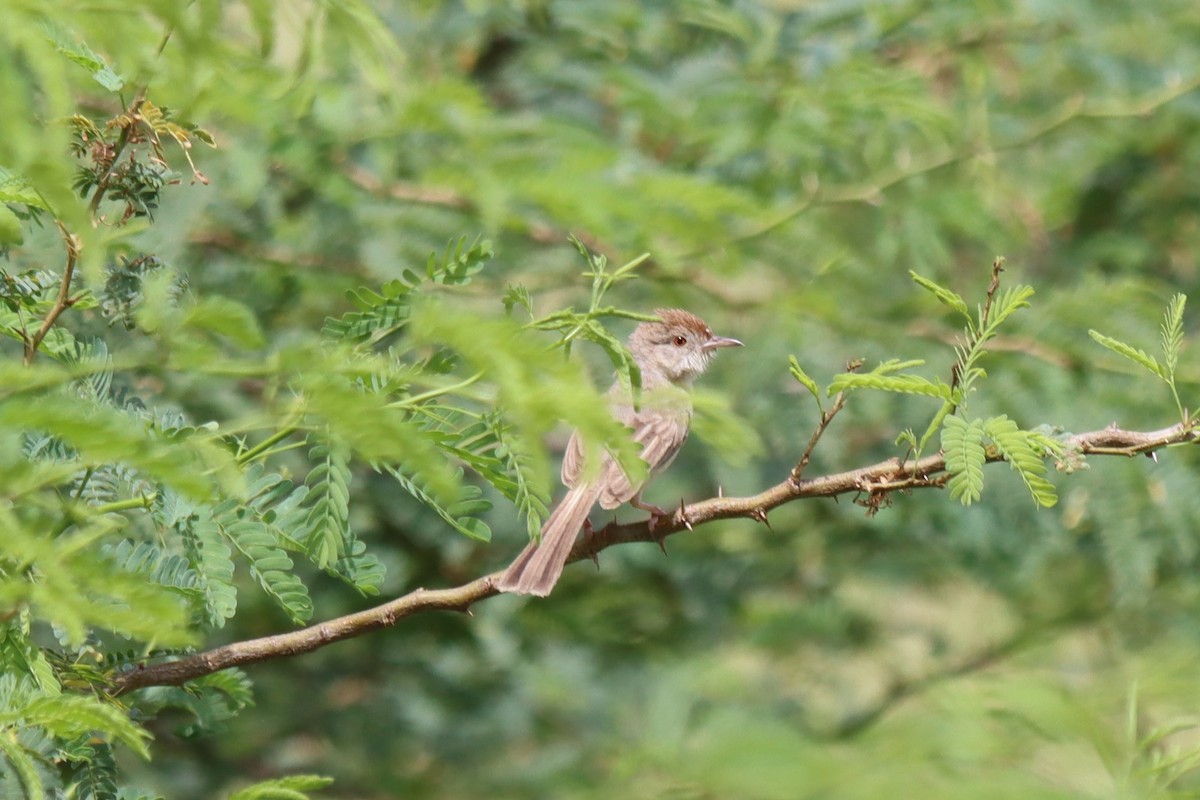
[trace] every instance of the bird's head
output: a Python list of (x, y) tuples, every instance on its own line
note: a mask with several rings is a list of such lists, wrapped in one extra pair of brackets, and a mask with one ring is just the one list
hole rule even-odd
[(658, 381), (687, 385), (707, 369), (715, 352), (720, 348), (744, 345), (740, 340), (714, 335), (710, 327), (698, 316), (680, 309), (659, 309), (654, 312), (660, 321), (640, 323), (629, 338), (629, 349), (641, 367), (644, 385), (651, 385)]

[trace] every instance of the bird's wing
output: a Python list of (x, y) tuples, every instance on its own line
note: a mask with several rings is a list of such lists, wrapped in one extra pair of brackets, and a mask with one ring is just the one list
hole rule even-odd
[[(650, 409), (644, 409), (632, 415), (631, 425), (634, 429), (633, 440), (642, 446), (641, 458), (649, 465), (650, 477), (667, 468), (674, 459), (686, 440), (691, 416), (686, 413), (664, 413)], [(644, 481), (639, 481), (635, 486), (616, 461), (608, 457), (603, 468), (604, 489), (600, 496), (599, 503), (603, 509), (612, 509), (632, 499), (642, 488)]]
[(563, 456), (561, 471), (561, 482), (570, 489), (576, 487), (582, 475), (584, 467), (584, 447), (577, 430), (571, 436)]

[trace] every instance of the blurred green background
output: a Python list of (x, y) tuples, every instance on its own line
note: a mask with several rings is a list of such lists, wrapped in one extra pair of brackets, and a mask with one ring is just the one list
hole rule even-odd
[[(248, 303), (274, 343), (308, 335), (348, 306), (345, 290), (387, 282), (460, 235), (491, 238), (498, 257), (454, 302), (475, 313), (500, 317), (506, 285), (528, 287), (540, 312), (588, 300), (571, 232), (619, 265), (646, 251), (653, 259), (610, 297), (623, 308), (687, 307), (748, 346), (721, 356), (701, 387), (706, 408), (683, 455), (646, 495), (654, 503), (755, 492), (783, 479), (802, 451), (818, 415), (787, 370), (789, 354), (824, 383), (851, 359), (927, 358), (926, 374), (947, 379), (959, 323), (908, 278), (912, 269), (981, 301), (994, 256), (1008, 257), (1007, 281), (1032, 283), (1039, 293), (996, 344), (975, 409), (1033, 426), (1158, 428), (1176, 421), (1171, 396), (1088, 339), (1089, 327), (1149, 347), (1171, 293), (1196, 293), (1200, 195), (1200, 6), (1192, 0), (910, 0), (375, 2), (141, 2), (57, 3), (56, 18), (156, 99), (212, 132), (219, 146), (191, 153), (210, 184), (175, 187), (137, 241), (186, 273), (192, 291)], [(670, 540), (667, 559), (652, 544), (612, 548), (593, 566), (573, 565), (550, 600), (493, 598), (467, 616), (421, 615), (387, 631), (250, 669), (258, 702), (218, 736), (186, 741), (160, 720), (154, 761), (126, 765), (139, 782), (174, 798), (210, 798), (248, 779), (298, 771), (335, 775), (328, 797), (733, 798), (1167, 797), (1200, 790), (1171, 752), (1191, 753), (1200, 684), (1199, 457), (1178, 448), (1149, 459), (1092, 459), (1091, 470), (1058, 478), (1060, 505), (1039, 512), (1014, 473), (993, 465), (982, 503), (965, 510), (938, 491), (900, 497), (873, 518), (851, 502), (798, 502), (772, 513), (770, 529), (746, 520), (714, 523)], [(353, 481), (353, 527), (390, 569), (383, 596), (465, 582), (507, 562), (524, 543), (524, 524), (510, 504), (497, 501), (488, 546), (463, 538), (365, 468)], [(83, 71), (40, 86), (18, 58), (4, 60), (0, 160), (28, 175), (59, 170), (67, 132), (41, 122), (76, 112), (114, 112)], [(895, 435), (929, 421), (928, 400), (860, 393), (820, 444), (808, 474), (843, 470), (902, 454)], [(166, 388), (198, 420), (244, 414), (259, 401), (254, 389), (177, 382)], [(288, 623), (264, 598), (248, 593), (222, 641), (278, 632)], [(312, 586), (319, 621), (366, 606), (366, 601), (319, 575)], [(1185, 351), (1183, 401), (1193, 406), (1200, 370)], [(602, 387), (610, 371), (601, 353), (580, 349)], [(30, 12), (36, 4), (2, 0), (0, 10)]]

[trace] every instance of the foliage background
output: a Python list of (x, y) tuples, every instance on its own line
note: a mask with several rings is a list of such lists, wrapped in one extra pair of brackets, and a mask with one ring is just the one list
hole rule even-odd
[[(586, 304), (588, 284), (568, 232), (619, 264), (647, 251), (653, 259), (607, 295), (621, 309), (687, 306), (748, 347), (722, 356), (704, 383), (695, 438), (649, 495), (658, 501), (752, 492), (781, 479), (801, 453), (817, 414), (786, 368), (789, 354), (826, 381), (852, 359), (927, 358), (927, 375), (947, 378), (957, 323), (909, 281), (910, 268), (979, 299), (994, 255), (1039, 292), (998, 343), (974, 408), (1031, 426), (1158, 428), (1175, 420), (1171, 397), (1090, 341), (1087, 328), (1147, 343), (1172, 292), (1196, 293), (1200, 11), (1193, 2), (705, 2), (296, 3), (59, 3), (52, 16), (156, 102), (211, 131), (218, 146), (191, 151), (209, 184), (168, 188), (151, 224), (105, 239), (70, 192), (67, 115), (116, 113), (115, 98), (46, 45), (38, 4), (4, 0), (2, 92), (0, 163), (35, 182), (84, 240), (86, 281), (120, 248), (154, 252), (185, 275), (190, 295), (245, 303), (264, 334), (258, 357), (315, 338), (326, 317), (350, 310), (345, 291), (387, 283), (460, 236), (488, 238), (497, 255), (469, 286), (437, 290), (467, 337), (501, 315), (508, 285), (527, 287), (539, 313)], [(1157, 460), (1094, 459), (1089, 471), (1058, 478), (1060, 505), (1039, 512), (1016, 477), (992, 468), (982, 503), (963, 510), (939, 492), (901, 498), (874, 518), (853, 504), (797, 503), (773, 513), (770, 530), (746, 521), (716, 523), (671, 541), (669, 558), (642, 544), (606, 552), (599, 571), (575, 565), (549, 601), (495, 598), (466, 618), (432, 615), (312, 654), (252, 668), (256, 704), (203, 738), (180, 736), (182, 720), (158, 717), (150, 762), (120, 756), (131, 781), (171, 797), (213, 797), (253, 779), (298, 772), (333, 775), (329, 796), (716, 797), (1070, 797), (1165, 796), (1197, 787), (1163, 760), (1195, 746), (1191, 730), (1151, 736), (1197, 712), (1197, 455), (1177, 448)], [(520, 548), (526, 529), (515, 508), (489, 489), (491, 544), (468, 540), (361, 462), (351, 481), (351, 526), (388, 568), (381, 596), (459, 583), (503, 564)], [(922, 398), (859, 394), (818, 449), (810, 472), (840, 470), (900, 454), (894, 436), (929, 419)], [(199, 365), (145, 377), (140, 388), (197, 422), (284, 418), (259, 376), (236, 380)], [(203, 645), (284, 630), (290, 621), (241, 574), (238, 614)], [(72, 330), (104, 334), (112, 351), (151, 360), (155, 345), (84, 310), (63, 317)], [(26, 227), (24, 246), (9, 248), (9, 272), (62, 262), (54, 227)], [(318, 620), (369, 604), (339, 581), (306, 573)], [(599, 348), (575, 348), (602, 385), (610, 368)], [(1181, 389), (1186, 405), (1200, 375), (1185, 351)], [(299, 452), (287, 451), (274, 466), (304, 478)], [(566, 441), (561, 428), (542, 442), (553, 451)]]

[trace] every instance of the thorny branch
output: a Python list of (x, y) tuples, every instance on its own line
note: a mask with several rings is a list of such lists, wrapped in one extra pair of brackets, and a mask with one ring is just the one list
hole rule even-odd
[[(768, 511), (795, 500), (852, 494), (868, 498), (859, 502), (873, 510), (887, 503), (894, 492), (941, 486), (948, 478), (944, 457), (940, 453), (911, 461), (893, 459), (857, 469), (809, 479), (799, 478), (800, 464), (779, 484), (751, 497), (718, 497), (683, 506), (670, 517), (658, 520), (652, 532), (647, 521), (608, 525), (578, 540), (568, 562), (591, 559), (608, 547), (629, 542), (659, 542), (668, 535), (719, 519), (748, 518), (766, 523)], [(474, 603), (500, 593), (494, 584), (500, 573), (493, 573), (454, 588), (430, 590), (421, 588), (379, 606), (294, 631), (230, 644), (170, 661), (144, 665), (112, 677), (111, 691), (118, 695), (148, 686), (177, 685), (228, 668), (310, 652), (331, 643), (394, 625), (397, 621), (419, 613), (440, 610), (467, 612)], [(1159, 430), (1146, 432), (1123, 431), (1114, 424), (1101, 430), (1065, 437), (1064, 448), (1082, 455), (1144, 455), (1172, 445), (1193, 443), (1200, 439), (1200, 432), (1183, 423)], [(1003, 460), (994, 453), (987, 456), (990, 462)], [(828, 419), (823, 419), (818, 434), (828, 427)], [(824, 415), (832, 419), (837, 403)]]

